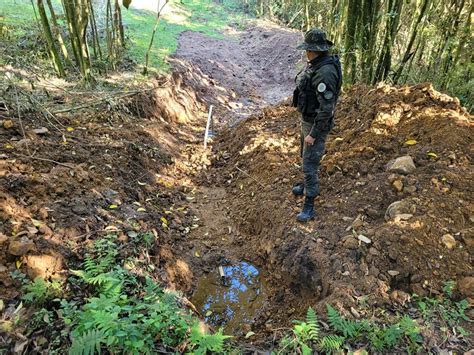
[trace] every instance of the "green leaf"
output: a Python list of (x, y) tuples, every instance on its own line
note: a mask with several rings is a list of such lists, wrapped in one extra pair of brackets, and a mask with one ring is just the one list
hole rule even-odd
[(308, 345), (304, 344), (302, 344), (302, 354), (305, 355), (310, 355), (312, 354), (312, 350)]
[(73, 337), (73, 341), (69, 353), (71, 355), (86, 355), (101, 354), (101, 343), (105, 342), (104, 334), (102, 331), (94, 330), (90, 330), (89, 332), (85, 333), (78, 337)]

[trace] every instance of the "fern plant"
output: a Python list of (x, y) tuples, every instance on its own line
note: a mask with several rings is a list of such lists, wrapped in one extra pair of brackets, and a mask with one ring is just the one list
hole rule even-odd
[(377, 351), (383, 351), (387, 349), (395, 346), (399, 341), (403, 333), (398, 323), (389, 327), (381, 327), (375, 324), (371, 326), (368, 332), (367, 337), (371, 348)]
[(316, 341), (319, 336), (319, 326), (317, 322), (317, 317), (315, 312), (310, 306), (307, 311), (306, 318), (306, 322), (298, 321), (294, 321), (295, 325), (293, 329), (293, 333), (300, 343), (306, 343), (310, 341)]
[(308, 340), (316, 341), (318, 339), (319, 335), (319, 327), (316, 313), (313, 308), (309, 307), (307, 311), (306, 320), (308, 331)]
[(84, 270), (71, 270), (71, 273), (79, 277), (90, 285), (97, 287), (99, 292), (110, 297), (120, 295), (123, 284), (123, 269), (115, 266), (114, 253), (112, 252), (103, 257), (94, 259), (91, 255), (86, 255), (84, 263)]
[[(186, 338), (189, 327), (190, 317), (182, 312), (176, 303), (176, 294), (166, 293), (148, 277), (140, 281), (128, 271), (116, 264), (112, 254), (108, 254), (100, 258), (94, 258), (89, 255), (85, 258), (83, 270), (77, 270), (72, 272), (85, 283), (93, 286), (93, 296), (81, 307), (65, 301), (62, 302), (62, 313), (64, 321), (72, 328), (71, 336), (75, 340), (71, 350), (78, 351), (82, 348), (84, 353), (97, 351), (97, 343), (113, 353), (139, 354), (156, 352), (157, 338), (163, 346), (175, 347)], [(129, 289), (123, 289), (124, 285), (129, 285)]]
[(400, 321), (399, 326), (402, 330), (403, 334), (407, 340), (408, 345), (407, 346), (407, 350), (409, 354), (418, 352), (420, 345), (419, 345), (422, 341), (421, 333), (420, 329), (415, 321), (408, 316), (404, 315)]
[(192, 345), (192, 354), (199, 355), (203, 355), (207, 353), (222, 353), (224, 350), (224, 343), (226, 339), (231, 337), (223, 334), (221, 328), (216, 334), (205, 334), (200, 328), (198, 323), (194, 323), (191, 329), (190, 335), (189, 339)]
[(363, 323), (350, 320), (346, 319), (340, 315), (338, 311), (333, 308), (330, 304), (326, 304), (328, 320), (331, 326), (337, 331), (341, 333), (346, 338), (354, 338), (359, 336), (361, 332), (367, 327), (367, 323)]
[(25, 292), (22, 299), (28, 303), (39, 305), (43, 305), (48, 301), (54, 298), (59, 296), (61, 293), (61, 288), (62, 284), (58, 281), (51, 281), (53, 282), (45, 281), (42, 277), (38, 277), (34, 279), (34, 281), (26, 285), (21, 289)]
[(444, 294), (447, 298), (451, 298), (453, 296), (453, 292), (457, 283), (451, 280), (446, 282), (445, 282), (443, 286), (443, 290)]
[(319, 337), (319, 327), (316, 313), (313, 308), (309, 307), (307, 311), (306, 317), (305, 321), (294, 321), (295, 324), (292, 330), (293, 334), (291, 338), (288, 337), (284, 338), (280, 344), (280, 349), (279, 354), (283, 354), (288, 349), (297, 349), (303, 354), (308, 355), (312, 353), (312, 343), (317, 341)]
[(97, 330), (91, 330), (78, 337), (73, 337), (72, 345), (69, 350), (69, 355), (88, 355), (101, 354), (101, 344), (105, 342), (104, 332)]
[(322, 338), (321, 339), (318, 344), (318, 347), (321, 352), (328, 354), (332, 354), (341, 351), (343, 345), (345, 340), (345, 338), (341, 336), (333, 335), (329, 335)]

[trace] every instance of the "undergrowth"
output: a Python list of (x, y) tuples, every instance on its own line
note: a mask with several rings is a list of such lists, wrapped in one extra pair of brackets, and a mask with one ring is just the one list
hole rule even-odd
[[(26, 323), (26, 335), (41, 339), (48, 347), (48, 354), (59, 354), (84, 355), (106, 353), (141, 354), (170, 353), (203, 354), (236, 352), (225, 342), (230, 337), (219, 330), (213, 334), (203, 332), (201, 324), (192, 314), (180, 305), (180, 295), (163, 289), (148, 273), (154, 270), (145, 262), (155, 245), (154, 233), (140, 233), (131, 232), (125, 259), (115, 235), (109, 235), (96, 241), (77, 269), (71, 271), (72, 276), (64, 283), (37, 278), (29, 283), (23, 274), (16, 273), (15, 278), (22, 282), (23, 300), (30, 308), (32, 316), (27, 319), (17, 319), (8, 325), (12, 332)], [(326, 305), (325, 323), (321, 322), (313, 308), (309, 308), (304, 321), (295, 321), (290, 333), (282, 338), (273, 354), (350, 354), (356, 349), (358, 355), (370, 353), (421, 353), (428, 350), (425, 346), (428, 338), (434, 336), (441, 346), (456, 337), (458, 343), (468, 344), (467, 340), (470, 335), (461, 325), (463, 321), (471, 321), (466, 315), (468, 301), (455, 299), (453, 282), (446, 282), (443, 294), (436, 298), (414, 296), (408, 308), (387, 316), (387, 311), (374, 310), (383, 317), (376, 318), (372, 310), (366, 314), (372, 314), (371, 318), (349, 319), (330, 304)], [(367, 309), (368, 304), (360, 304)]]
[[(72, 355), (95, 354), (105, 350), (110, 353), (139, 354), (153, 354), (163, 352), (183, 352), (199, 354), (222, 352), (226, 349), (225, 340), (230, 337), (223, 334), (221, 330), (213, 334), (207, 334), (201, 330), (198, 320), (179, 304), (179, 295), (165, 290), (146, 273), (135, 273), (123, 266), (127, 263), (120, 260), (119, 248), (115, 241), (117, 236), (108, 236), (96, 242), (92, 250), (86, 255), (81, 268), (72, 272), (73, 276), (68, 281), (68, 285), (82, 289), (84, 293), (80, 298), (77, 294), (72, 298), (58, 298), (58, 284), (38, 279), (24, 287), (25, 293), (23, 299), (32, 305), (38, 307), (48, 304), (53, 304), (52, 309), (41, 308), (36, 312), (42, 316), (30, 325), (30, 332), (36, 331), (48, 323), (60, 323), (62, 328), (61, 332), (56, 332), (50, 340), (49, 354), (61, 354), (67, 352)], [(141, 240), (142, 246), (137, 249), (143, 251), (145, 246), (151, 246), (150, 234), (134, 237)]]
[(310, 307), (307, 312), (306, 321), (296, 321), (291, 333), (281, 339), (277, 350), (273, 354), (284, 354), (291, 353), (312, 354), (316, 351), (326, 354), (354, 354), (354, 347), (358, 350), (357, 355), (372, 353), (403, 353), (412, 354), (425, 352), (424, 343), (425, 339), (423, 330), (431, 328), (435, 323), (442, 334), (440, 342), (452, 338), (455, 334), (460, 341), (466, 341), (470, 334), (459, 324), (463, 321), (472, 321), (466, 316), (465, 312), (469, 306), (466, 300), (457, 301), (453, 300), (454, 282), (447, 282), (444, 288), (444, 294), (437, 298), (420, 298), (415, 295), (416, 317), (412, 319), (409, 315), (394, 314), (395, 322), (390, 323), (365, 319), (355, 320), (346, 318), (330, 304), (326, 305), (328, 325), (324, 331), (320, 330), (318, 318), (314, 310)]
[[(201, 324), (192, 314), (181, 306), (179, 295), (165, 290), (151, 277), (145, 264), (133, 259), (137, 255), (143, 255), (154, 249), (155, 238), (152, 233), (132, 233), (127, 252), (128, 258), (124, 258), (114, 234), (98, 240), (66, 283), (45, 280), (38, 278), (28, 283), (23, 275), (17, 274), (16, 278), (24, 283), (22, 300), (35, 312), (27, 319), (17, 319), (10, 326), (12, 332), (26, 322), (26, 335), (41, 339), (48, 347), (48, 354), (63, 354), (80, 355), (106, 353), (141, 354), (172, 353), (203, 354), (237, 352), (225, 342), (230, 337), (219, 330), (213, 334), (203, 332)], [(455, 283), (447, 282), (442, 295), (436, 298), (414, 297), (408, 308), (387, 316), (387, 311), (375, 310), (381, 317), (377, 318), (372, 311), (366, 314), (372, 314), (371, 318), (349, 319), (330, 304), (326, 305), (325, 323), (320, 321), (313, 308), (309, 308), (304, 321), (295, 321), (290, 333), (283, 337), (272, 354), (351, 354), (356, 349), (358, 355), (373, 353), (406, 353), (411, 354), (427, 352), (427, 339), (434, 336), (441, 346), (456, 337), (458, 343), (468, 344), (469, 333), (461, 326), (463, 321), (472, 321), (465, 315), (469, 305), (466, 300), (456, 301), (453, 292)], [(436, 329), (436, 335), (427, 331)]]

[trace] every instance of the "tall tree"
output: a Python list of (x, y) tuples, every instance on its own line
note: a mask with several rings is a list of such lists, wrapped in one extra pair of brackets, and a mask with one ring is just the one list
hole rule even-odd
[(67, 21), (72, 48), (82, 76), (85, 81), (92, 82), (93, 78), (91, 71), (91, 64), (87, 40), (87, 28), (89, 21), (89, 8), (88, 0), (63, 0), (64, 9)]
[(406, 48), (400, 64), (394, 76), (394, 82), (396, 83), (399, 79), (401, 75), (405, 65), (415, 54), (415, 52), (412, 52), (412, 48), (418, 33), (419, 25), (424, 17), (427, 11), (430, 0), (423, 0), (420, 11), (414, 24), (412, 30), (411, 35)]
[(464, 8), (465, 0), (452, 0), (453, 7), (454, 11), (454, 16), (451, 22), (448, 27), (448, 31), (445, 32), (445, 36), (443, 48), (441, 53), (437, 71), (441, 73), (443, 78), (441, 82), (441, 87), (445, 88), (448, 79), (447, 76), (450, 67), (453, 61), (453, 48), (456, 41), (456, 36), (459, 30), (461, 22), (461, 14)]
[(379, 13), (381, 4), (381, 0), (364, 0), (362, 7), (362, 16), (360, 16), (360, 22), (358, 26), (359, 30), (359, 34), (358, 39), (361, 50), (360, 70), (361, 72), (360, 77), (363, 82), (370, 83), (372, 80), (374, 69), (374, 64), (376, 55), (377, 43), (377, 37), (379, 26)]
[(102, 50), (100, 44), (99, 32), (98, 31), (94, 8), (92, 1), (89, 1), (90, 21), (92, 39), (92, 43), (95, 57), (99, 57), (102, 61)]
[(40, 20), (42, 25), (43, 31), (47, 44), (48, 52), (51, 58), (54, 67), (57, 73), (61, 77), (65, 77), (65, 72), (58, 51), (55, 45), (51, 29), (49, 23), (47, 15), (44, 7), (43, 0), (37, 0), (38, 14), (39, 12)]
[(125, 46), (125, 42), (124, 29), (122, 19), (121, 8), (118, 0), (115, 0), (114, 7), (114, 27), (115, 31), (118, 35), (116, 37), (118, 44), (123, 47)]
[(359, 0), (348, 0), (347, 15), (346, 31), (345, 46), (345, 54), (344, 58), (345, 60), (344, 73), (347, 81), (348, 78), (350, 82), (354, 82), (356, 77), (356, 59), (356, 45), (357, 29), (357, 25), (359, 21), (360, 11)]
[(68, 64), (70, 62), (69, 58), (69, 54), (66, 47), (61, 31), (60, 27), (58, 23), (54, 8), (52, 4), (51, 0), (47, 0), (47, 4), (50, 11), (51, 20), (53, 24), (53, 32), (54, 32), (60, 48), (64, 58)]
[(392, 50), (396, 35), (398, 31), (401, 11), (402, 10), (403, 0), (389, 0), (388, 2), (386, 26), (385, 30), (385, 34), (381, 50), (381, 54), (378, 63), (373, 82), (384, 81), (387, 77), (389, 73), (391, 68), (392, 56)]
[(311, 27), (311, 22), (310, 18), (309, 5), (308, 0), (303, 0), (303, 5), (304, 11), (305, 17), (304, 15), (305, 20), (304, 22), (306, 31), (308, 31)]

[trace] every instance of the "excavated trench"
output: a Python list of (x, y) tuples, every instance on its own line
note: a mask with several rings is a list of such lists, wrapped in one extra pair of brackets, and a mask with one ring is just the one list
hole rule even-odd
[[(376, 88), (353, 87), (341, 99), (337, 113), (338, 124), (328, 140), (321, 175), (323, 193), (316, 202), (319, 215), (316, 221), (305, 225), (297, 223), (294, 218), (301, 206), (301, 200), (292, 196), (290, 188), (301, 176), (298, 148), (298, 113), (284, 104), (267, 108), (229, 129), (222, 129), (214, 140), (212, 153), (196, 147), (190, 154), (191, 158), (206, 156), (209, 165), (193, 178), (197, 187), (190, 204), (199, 224), (186, 241), (191, 249), (193, 276), (187, 293), (210, 325), (227, 327), (241, 341), (264, 347), (291, 325), (291, 320), (303, 318), (309, 305), (324, 316), (326, 303), (332, 304), (347, 316), (370, 315), (374, 306), (397, 308), (407, 304), (412, 293), (427, 296), (440, 293), (445, 280), (469, 281), (472, 274), (472, 217), (469, 212), (472, 176), (469, 170), (469, 151), (464, 142), (472, 140), (472, 118), (454, 99), (441, 94), (427, 84), (418, 86), (396, 88), (382, 85)], [(259, 278), (239, 289), (243, 276), (236, 273), (236, 289), (228, 286), (219, 274), (219, 266), (236, 269), (243, 262), (247, 262), (257, 269)], [(388, 167), (395, 158), (412, 155), (417, 167), (415, 172), (407, 175), (391, 171)], [(456, 236), (454, 245), (445, 243), (447, 231)], [(469, 297), (468, 289), (461, 286), (457, 297)], [(404, 143), (412, 136), (422, 143), (411, 145)], [(438, 160), (427, 154), (434, 151), (445, 157)], [(399, 208), (398, 215), (390, 215), (394, 203)], [(250, 331), (257, 333), (248, 340), (244, 337)]]
[[(293, 235), (287, 235), (285, 231), (269, 228), (251, 229), (252, 234), (243, 226), (241, 218), (232, 205), (232, 200), (239, 199), (222, 186), (214, 178), (226, 173), (217, 166), (210, 169), (211, 177), (207, 176), (204, 184), (197, 188), (190, 205), (191, 210), (195, 215), (199, 227), (191, 231), (184, 243), (183, 249), (190, 249), (191, 259), (187, 259), (193, 274), (186, 287), (188, 297), (208, 324), (216, 328), (223, 327), (227, 333), (242, 339), (250, 331), (256, 333), (251, 340), (260, 339), (263, 343), (269, 333), (273, 334), (272, 329), (278, 329), (289, 326), (292, 320), (304, 313), (308, 306), (328, 293), (327, 285), (322, 279), (323, 266), (307, 251), (318, 247), (318, 242), (306, 239), (301, 231), (295, 230)], [(267, 243), (271, 240), (282, 245), (271, 246)], [(257, 217), (256, 226), (266, 222)], [(263, 237), (263, 233), (268, 233), (268, 237)]]
[[(224, 326), (225, 330), (237, 336), (243, 336), (251, 330), (256, 333), (289, 325), (291, 321), (289, 314), (303, 314), (308, 305), (328, 291), (321, 277), (322, 266), (307, 254), (307, 250), (316, 246), (316, 242), (303, 240), (296, 231), (295, 237), (278, 227), (272, 228), (272, 206), (262, 206), (264, 210), (261, 215), (242, 217), (239, 212), (251, 206), (234, 206), (239, 197), (235, 192), (236, 182), (247, 173), (236, 170), (229, 173), (223, 159), (219, 134), (212, 144), (212, 152), (203, 152), (201, 148), (193, 147), (186, 158), (192, 161), (200, 160), (194, 156), (207, 156), (211, 163), (208, 169), (202, 171), (193, 178), (196, 186), (190, 205), (199, 228), (193, 229), (184, 244), (191, 249), (192, 278), (182, 276), (188, 281), (184, 288), (192, 302), (210, 325), (217, 327)], [(301, 59), (301, 52), (295, 50), (296, 45), (301, 39), (301, 33), (277, 27), (272, 23), (258, 21), (250, 24), (244, 30), (228, 29), (225, 39), (210, 38), (196, 32), (184, 32), (179, 39), (179, 46), (173, 62), (174, 68), (207, 106), (214, 105), (214, 117), (217, 129), (221, 133), (238, 121), (261, 112), (263, 108), (276, 103), (287, 97), (292, 91), (293, 79), (297, 64)], [(241, 194), (246, 187), (240, 184), (237, 188)], [(272, 240), (281, 245), (269, 245)], [(281, 311), (282, 306), (290, 312)], [(255, 200), (259, 195), (254, 191)]]

